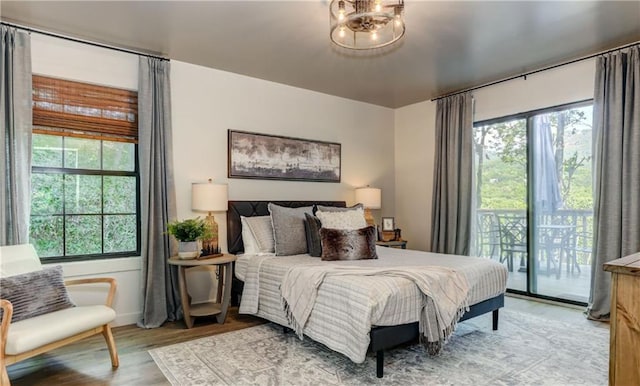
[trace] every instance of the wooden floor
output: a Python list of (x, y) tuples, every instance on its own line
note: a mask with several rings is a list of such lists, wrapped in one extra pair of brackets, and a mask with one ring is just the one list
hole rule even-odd
[(192, 329), (186, 329), (183, 321), (165, 323), (162, 327), (154, 329), (142, 329), (132, 325), (113, 328), (113, 332), (120, 360), (120, 368), (112, 369), (108, 351), (102, 335), (95, 336), (85, 340), (9, 366), (8, 373), (13, 386), (28, 385), (79, 385), (170, 385), (148, 353), (150, 349), (217, 334), (242, 329), (264, 323), (266, 321), (247, 315), (239, 315), (236, 308), (230, 308), (225, 324), (216, 324), (215, 318), (198, 317)]
[[(120, 359), (120, 367), (112, 371), (108, 352), (101, 336), (91, 338), (10, 366), (9, 375), (13, 385), (170, 385), (164, 377), (148, 353), (149, 349), (249, 327), (263, 323), (260, 319), (244, 315), (239, 315), (236, 308), (231, 308), (224, 326), (217, 324), (214, 319), (197, 318), (195, 327), (189, 330), (185, 329), (183, 322), (167, 323), (161, 328), (147, 330), (138, 328), (133, 325), (114, 328), (114, 335)], [(609, 324), (587, 321), (579, 309), (541, 303), (512, 297), (507, 297), (505, 307), (516, 311), (532, 313), (538, 316), (573, 323), (578, 329), (582, 325), (591, 324), (607, 329)]]

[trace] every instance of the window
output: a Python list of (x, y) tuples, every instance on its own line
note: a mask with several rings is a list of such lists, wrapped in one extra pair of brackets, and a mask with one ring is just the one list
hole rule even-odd
[(139, 255), (140, 226), (139, 209), (139, 172), (137, 157), (137, 92), (33, 75), (32, 201), (31, 208), (30, 240), (42, 259), (49, 261), (69, 261), (85, 259)]
[(592, 162), (592, 102), (586, 101), (476, 123), (474, 127), (475, 153), (475, 193), (476, 211), (475, 254), (494, 259), (507, 265), (509, 270), (508, 285), (509, 290), (539, 297), (556, 299), (586, 305), (590, 290), (592, 257), (591, 252), (593, 232)]

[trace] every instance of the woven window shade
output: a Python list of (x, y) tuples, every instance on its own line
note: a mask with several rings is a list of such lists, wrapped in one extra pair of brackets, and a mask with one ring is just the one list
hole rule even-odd
[(137, 142), (138, 133), (137, 104), (137, 92), (109, 87), (34, 75), (33, 80), (33, 119), (34, 133), (48, 134), (132, 142)]

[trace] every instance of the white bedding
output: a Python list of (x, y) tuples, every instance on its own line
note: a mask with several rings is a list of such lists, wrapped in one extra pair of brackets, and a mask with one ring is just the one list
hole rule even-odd
[[(396, 277), (336, 276), (326, 279), (319, 288), (315, 306), (304, 329), (304, 334), (328, 347), (345, 355), (358, 364), (364, 361), (369, 343), (369, 333), (372, 326), (385, 326), (405, 324), (418, 321), (422, 302), (420, 291), (411, 281)], [(472, 305), (505, 292), (507, 271), (504, 265), (486, 259), (377, 247), (378, 260), (323, 262), (334, 265), (360, 265), (370, 267), (380, 267), (421, 265), (433, 265), (454, 268), (465, 275), (469, 283), (469, 304)], [(253, 314), (285, 326), (289, 326), (281, 301), (280, 284), (290, 265), (317, 264), (322, 260), (305, 254), (292, 256), (267, 256), (239, 255), (236, 264), (236, 276), (245, 282), (245, 286), (258, 286), (258, 299), (242, 298), (240, 312)]]

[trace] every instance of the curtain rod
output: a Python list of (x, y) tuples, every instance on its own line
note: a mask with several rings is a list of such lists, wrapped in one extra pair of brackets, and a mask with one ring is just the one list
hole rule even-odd
[(451, 96), (456, 95), (490, 86), (520, 78), (526, 79), (527, 76), (556, 68), (593, 58), (602, 55), (621, 50), (640, 44), (640, 41), (628, 44), (604, 51), (558, 64), (527, 72), (499, 80), (487, 83), (477, 86), (465, 89), (447, 94), (431, 99), (431, 101), (436, 101)]
[(97, 47), (104, 48), (116, 51), (132, 54), (144, 56), (161, 60), (167, 61), (171, 60), (169, 58), (133, 50), (90, 41), (50, 32), (3, 21), (0, 21), (0, 24), (26, 31), (26, 32), (39, 34), (71, 41)]

